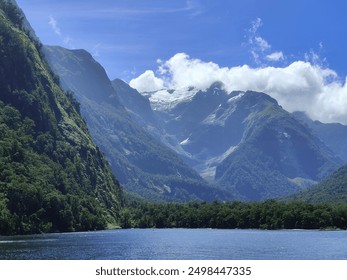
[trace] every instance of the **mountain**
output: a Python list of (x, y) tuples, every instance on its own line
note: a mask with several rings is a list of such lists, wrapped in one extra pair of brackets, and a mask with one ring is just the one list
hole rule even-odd
[(280, 107), (275, 100), (261, 93), (251, 92), (246, 92), (237, 103), (243, 103), (242, 110), (247, 110), (247, 116), (243, 121), (245, 128), (242, 139), (236, 150), (230, 155), (216, 168), (216, 180), (223, 184), (230, 184), (231, 177), (235, 188), (241, 195), (253, 200), (283, 196), (283, 194), (294, 193), (311, 181), (318, 181), (329, 175), (340, 166), (342, 162), (317, 138), (308, 130), (287, 112)]
[(16, 234), (61, 231), (88, 230), (103, 229), (109, 224), (116, 224), (122, 202), (122, 190), (112, 173), (100, 150), (93, 141), (84, 122), (79, 113), (79, 106), (74, 98), (59, 87), (58, 80), (44, 59), (40, 43), (36, 41), (24, 20), (24, 16), (13, 1), (0, 0), (0, 234)]
[(152, 127), (156, 127), (158, 124), (157, 122), (149, 101), (146, 97), (142, 96), (138, 91), (132, 88), (125, 82), (119, 79), (112, 80), (112, 85), (117, 94), (122, 104), (128, 112), (131, 117), (138, 123), (142, 126), (147, 126), (148, 131)]
[(259, 200), (277, 197), (297, 192), (326, 177), (342, 165), (342, 161), (317, 137), (304, 125), (278, 105), (277, 101), (263, 93), (249, 91), (227, 93), (222, 83), (216, 82), (204, 91), (193, 88), (174, 90), (164, 90), (148, 93), (143, 93), (150, 101), (155, 114), (160, 122), (162, 138), (170, 138), (171, 147), (189, 164), (205, 178), (222, 188), (231, 191), (241, 200)]
[[(230, 199), (231, 195), (227, 192), (215, 188), (201, 178), (198, 173), (191, 168), (170, 149), (155, 139), (143, 128), (145, 122), (147, 130), (155, 121), (154, 116), (147, 99), (140, 95), (119, 79), (113, 82), (113, 86), (101, 65), (94, 60), (90, 54), (83, 50), (69, 50), (59, 47), (51, 47), (47, 46), (44, 48), (46, 57), (52, 68), (59, 76), (63, 87), (74, 92), (81, 105), (81, 111), (93, 137), (107, 157), (115, 174), (120, 182), (128, 191), (149, 199), (160, 201), (178, 201)], [(121, 101), (128, 106), (126, 110)], [(141, 113), (142, 119), (138, 118)]]
[(35, 31), (34, 30), (30, 24), (21, 8), (20, 8), (15, 0), (3, 0), (4, 4), (8, 3), (9, 5), (6, 6), (11, 7), (11, 5), (14, 9), (14, 11), (11, 11), (9, 10), (13, 8), (7, 8), (7, 13), (9, 16), (9, 13), (17, 14), (18, 15), (21, 22), (21, 26), (22, 24), (25, 31), (25, 32), (29, 33), (30, 37), (34, 39), (35, 41), (39, 41), (39, 39), (36, 35)]
[(319, 121), (314, 121), (309, 118), (305, 113), (301, 112), (294, 112), (293, 115), (300, 121), (309, 127), (309, 129), (323, 141), (334, 153), (342, 159), (344, 163), (347, 163), (347, 142), (344, 140), (347, 139), (347, 126), (339, 123), (323, 123)]
[(304, 191), (294, 195), (289, 198), (295, 200), (303, 200), (309, 202), (318, 202), (322, 203), (335, 202), (340, 202), (347, 203), (347, 165), (345, 165), (339, 169), (335, 172), (329, 177), (318, 184), (311, 187)]

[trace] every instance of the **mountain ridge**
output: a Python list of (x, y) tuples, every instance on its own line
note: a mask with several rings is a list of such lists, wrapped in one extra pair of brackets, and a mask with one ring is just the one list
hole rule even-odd
[(0, 126), (0, 234), (17, 234), (59, 231), (93, 230), (106, 228), (108, 224), (116, 225), (122, 203), (122, 190), (99, 149), (93, 141), (84, 122), (79, 113), (79, 106), (71, 95), (64, 92), (59, 86), (57, 77), (51, 71), (43, 56), (40, 43), (33, 38), (23, 22), (24, 16), (16, 6), (8, 2), (0, 0), (0, 117), (1, 121)]
[[(244, 92), (238, 91), (230, 93), (225, 92), (222, 82), (215, 82), (207, 90), (200, 90), (189, 88), (185, 97), (182, 90), (162, 90), (151, 93), (142, 93), (150, 100), (156, 116), (161, 122), (161, 132), (171, 139), (170, 146), (188, 163), (205, 178), (216, 183), (222, 188), (226, 188), (239, 194), (239, 199), (247, 199), (247, 194), (241, 194), (238, 189), (242, 185), (251, 192), (257, 192), (257, 196), (251, 195), (257, 200), (276, 197), (298, 191), (326, 177), (342, 165), (342, 161), (317, 137), (305, 126), (282, 108), (277, 101), (264, 93), (249, 91)], [(264, 187), (258, 186), (260, 181), (264, 185), (271, 185), (272, 190), (264, 191)], [(244, 160), (253, 158), (247, 161), (248, 165), (243, 164)], [(224, 172), (233, 172), (227, 176)], [(309, 160), (300, 155), (305, 154)], [(254, 153), (259, 156), (254, 158)]]
[(347, 203), (347, 165), (344, 165), (327, 178), (319, 183), (297, 194), (287, 197), (286, 200), (301, 200), (312, 203)]
[(319, 121), (314, 121), (309, 118), (304, 112), (294, 112), (292, 115), (305, 125), (307, 125), (310, 130), (315, 134), (337, 155), (342, 159), (344, 163), (347, 163), (347, 144), (344, 140), (347, 136), (347, 126), (339, 123), (323, 123)]
[[(137, 108), (143, 105), (149, 105), (142, 96), (134, 96), (130, 87), (117, 80), (119, 95), (114, 89), (103, 68), (90, 55), (86, 56), (82, 51), (69, 50), (59, 47), (45, 46), (45, 54), (51, 66), (59, 76), (66, 90), (73, 90), (81, 103), (81, 111), (86, 120), (92, 135), (101, 148), (105, 152), (115, 174), (128, 191), (137, 193), (144, 197), (156, 200), (163, 201), (211, 200), (222, 199), (231, 195), (226, 192), (215, 188), (202, 179), (197, 172), (187, 165), (173, 152), (150, 135), (143, 127), (143, 122), (137, 123), (133, 120), (139, 112), (132, 108), (126, 109), (120, 101), (122, 97), (122, 88), (126, 87), (129, 91), (129, 105), (135, 100), (141, 103)], [(85, 88), (87, 83), (93, 83), (94, 87)], [(147, 118), (144, 116), (143, 120), (151, 120), (151, 115)], [(148, 122), (147, 129), (154, 124)], [(141, 113), (149, 113), (144, 109)], [(69, 69), (75, 69), (73, 73)]]

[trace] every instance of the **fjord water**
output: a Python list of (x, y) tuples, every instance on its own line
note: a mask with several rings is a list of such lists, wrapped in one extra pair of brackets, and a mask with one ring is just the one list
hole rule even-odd
[(0, 259), (58, 259), (62, 260), (77, 259), (81, 260), (94, 259), (104, 259), (143, 260), (150, 259), (155, 260), (166, 259), (170, 260), (189, 259), (193, 260), (216, 259), (238, 259), (243, 260), (252, 259), (257, 260), (261, 259), (270, 260), (320, 260), (329, 259), (334, 260), (347, 259), (347, 231), (290, 230), (269, 231), (255, 230), (226, 230), (204, 229), (130, 229), (128, 230), (115, 230), (91, 232), (49, 234), (7, 237), (0, 237)]

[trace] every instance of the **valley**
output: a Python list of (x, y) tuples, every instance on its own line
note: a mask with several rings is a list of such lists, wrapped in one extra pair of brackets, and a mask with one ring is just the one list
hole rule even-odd
[(192, 86), (170, 87), (163, 83), (155, 90), (139, 91), (120, 78), (110, 79), (105, 69), (90, 52), (82, 49), (43, 45), (15, 1), (0, 0), (0, 235), (6, 235), (99, 230), (121, 227), (157, 228), (168, 227), (206, 228), (315, 229), (333, 228), (346, 229), (347, 176), (347, 146), (345, 142), (347, 126), (341, 123), (326, 123), (310, 118), (307, 112), (286, 110), (270, 93), (251, 89), (229, 90), (230, 86), (217, 79)]

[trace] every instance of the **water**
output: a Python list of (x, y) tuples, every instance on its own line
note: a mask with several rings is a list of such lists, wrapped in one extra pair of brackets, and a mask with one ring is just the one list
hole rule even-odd
[(74, 259), (83, 260), (93, 259), (114, 260), (120, 259), (127, 260), (145, 260), (150, 259), (158, 260), (162, 259), (177, 260), (190, 259), (188, 260), (221, 259), (257, 260), (261, 259), (270, 260), (308, 260), (322, 260), (326, 259), (337, 260), (347, 259), (347, 231), (282, 230), (278, 231), (244, 230), (187, 229), (131, 229), (76, 233), (50, 234), (8, 237), (0, 237), (0, 259), (49, 259), (70, 260)]

